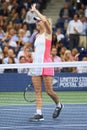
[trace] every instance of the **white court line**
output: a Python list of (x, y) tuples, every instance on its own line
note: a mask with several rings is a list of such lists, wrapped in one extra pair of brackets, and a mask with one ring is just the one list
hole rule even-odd
[[(0, 105), (0, 107), (6, 107), (13, 106), (11, 107), (15, 106), (20, 107), (21, 106), (25, 107), (23, 106), (35, 106), (35, 102), (34, 104), (12, 104), (4, 105)], [(87, 105), (87, 103), (64, 103), (64, 105), (75, 105), (73, 104), (78, 105)], [(51, 104), (43, 103), (43, 107), (45, 105), (51, 106), (49, 105), (56, 105), (53, 103)], [(49, 103), (49, 102), (48, 101), (48, 103)]]
[[(57, 128), (62, 126), (63, 127), (87, 127), (87, 124), (83, 124), (79, 123), (81, 124), (63, 124), (59, 125), (61, 124), (55, 125), (51, 124), (53, 125), (50, 124), (50, 128)], [(0, 127), (0, 129), (4, 130), (3, 129), (5, 130), (6, 129), (21, 129), (32, 128), (36, 128), (36, 126), (32, 126), (28, 125), (30, 126), (14, 126), (4, 127)], [(48, 128), (49, 127), (49, 123), (48, 125), (41, 125), (41, 128)]]
[[(30, 108), (0, 108), (0, 110), (12, 111), (17, 110), (30, 110)], [(42, 109), (52, 110), (54, 108), (44, 108)], [(31, 109), (32, 111), (32, 108)]]
[[(24, 107), (28, 106), (26, 107), (31, 106), (35, 106), (35, 104), (10, 104), (6, 105), (0, 105), (0, 107), (14, 107), (12, 106), (17, 107), (24, 106), (22, 107), (26, 106)], [(87, 103), (64, 103), (64, 105), (87, 105)], [(49, 104), (45, 103), (45, 104), (43, 102), (43, 107), (45, 105), (50, 106), (51, 105), (56, 105), (54, 104)], [(48, 103), (49, 103), (49, 102), (48, 101)]]
[[(35, 108), (35, 106), (34, 105), (29, 105), (29, 107), (25, 105), (20, 105), (20, 106), (13, 105), (13, 106), (11, 105), (11, 106), (9, 106), (9, 107), (13, 107), (13, 108), (2, 108), (2, 107), (8, 107), (8, 106), (0, 106), (0, 110), (6, 110), (6, 111), (8, 110), (9, 111), (11, 110), (11, 111), (14, 111), (14, 110), (28, 110), (33, 108), (29, 108), (30, 106), (32, 107)], [(55, 105), (53, 105), (54, 106), (49, 108), (49, 106), (52, 106), (49, 104), (49, 105), (43, 106), (43, 109), (49, 110), (49, 109), (52, 110), (53, 109), (53, 107), (55, 107)], [(63, 104), (64, 106), (63, 109), (66, 105), (74, 105), (74, 104)], [(87, 104), (75, 104), (75, 105), (86, 105), (87, 106)], [(71, 106), (68, 106), (68, 108), (71, 108)], [(76, 108), (76, 106), (73, 106), (73, 108)], [(84, 106), (80, 106), (80, 108), (84, 107)], [(22, 106), (24, 106), (22, 107)], [(15, 108), (14, 108), (15, 107)], [(27, 107), (27, 108), (26, 108)]]

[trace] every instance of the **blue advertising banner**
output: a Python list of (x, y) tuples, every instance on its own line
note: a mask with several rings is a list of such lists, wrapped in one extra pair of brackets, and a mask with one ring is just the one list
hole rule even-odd
[(53, 82), (53, 88), (56, 90), (66, 90), (64, 91), (71, 90), (87, 90), (87, 73), (55, 73), (54, 79)]
[[(76, 90), (81, 91), (79, 90), (84, 91), (86, 91), (87, 89), (87, 73), (55, 73), (55, 75), (53, 81), (53, 86), (54, 90), (59, 91), (74, 91)], [(30, 83), (31, 83), (31, 77), (30, 77), (26, 74), (22, 74), (12, 73), (6, 74), (6, 73), (4, 74), (0, 74), (0, 92), (11, 92), (9, 91), (16, 92), (20, 92), (24, 91), (25, 87)], [(44, 89), (44, 85), (42, 85), (43, 91)]]

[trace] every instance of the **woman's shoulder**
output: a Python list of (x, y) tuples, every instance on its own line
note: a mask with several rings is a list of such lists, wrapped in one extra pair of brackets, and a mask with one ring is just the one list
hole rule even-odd
[(52, 40), (52, 34), (45, 33), (46, 38), (50, 40)]

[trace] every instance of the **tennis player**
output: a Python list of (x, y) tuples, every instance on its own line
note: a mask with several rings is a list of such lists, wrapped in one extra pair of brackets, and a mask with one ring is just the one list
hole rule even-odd
[[(34, 87), (36, 95), (36, 113), (32, 118), (31, 116), (30, 121), (40, 121), (44, 120), (44, 118), (42, 112), (42, 80), (44, 81), (45, 89), (48, 95), (52, 98), (56, 105), (56, 107), (52, 116), (53, 118), (57, 118), (59, 115), (62, 108), (62, 104), (60, 103), (59, 99), (54, 91), (53, 92), (52, 86), (54, 71), (54, 69), (52, 68), (34, 68), (36, 69), (32, 69), (30, 73), (32, 76), (32, 80)], [(33, 56), (33, 63), (37, 63), (52, 62), (50, 55), (51, 48), (52, 34), (51, 24), (49, 20), (38, 11), (38, 9), (36, 9), (36, 4), (33, 4), (31, 8), (31, 11), (35, 12), (37, 15), (37, 17), (34, 17), (34, 19), (36, 22), (37, 30), (38, 28), (39, 32), (36, 37), (36, 39), (34, 45), (35, 50)]]

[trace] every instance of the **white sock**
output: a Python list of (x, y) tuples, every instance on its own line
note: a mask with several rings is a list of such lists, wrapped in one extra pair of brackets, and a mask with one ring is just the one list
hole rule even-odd
[(42, 111), (39, 109), (36, 110), (37, 114), (42, 115)]
[(61, 108), (61, 104), (60, 101), (57, 105), (57, 107)]

